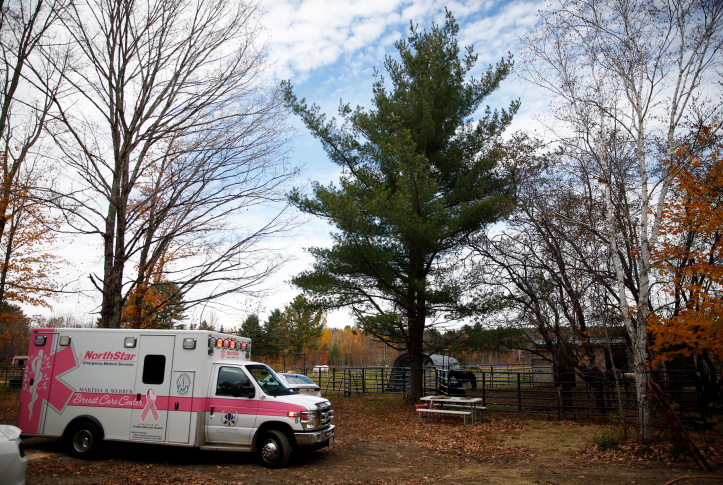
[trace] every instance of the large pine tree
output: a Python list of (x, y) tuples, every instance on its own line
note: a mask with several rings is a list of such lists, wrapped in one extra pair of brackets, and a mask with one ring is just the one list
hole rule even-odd
[(422, 396), (422, 370), (425, 328), (442, 316), (459, 318), (475, 307), (469, 296), (474, 284), (460, 263), (466, 239), (500, 218), (508, 204), (508, 181), (499, 175), (497, 141), (520, 104), (514, 101), (508, 110), (491, 111), (488, 107), (478, 119), (473, 118), (485, 98), (497, 88), (513, 67), (509, 58), (489, 67), (479, 80), (468, 76), (477, 59), (471, 46), (461, 55), (457, 40), (459, 27), (449, 11), (443, 26), (433, 25), (431, 30), (418, 31), (412, 24), (409, 38), (396, 43), (400, 60), (388, 56), (384, 64), (391, 84), (389, 91), (384, 78), (375, 73), (373, 108), (351, 110), (347, 104), (339, 110), (344, 122), (340, 127), (334, 119), (328, 122), (317, 106), (310, 107), (294, 96), (291, 83), (285, 82), (287, 103), (322, 143), (330, 159), (344, 168), (339, 187), (314, 184), (312, 198), (294, 190), (289, 198), (300, 210), (326, 219), (336, 227), (333, 248), (310, 248), (316, 259), (313, 269), (297, 275), (292, 282), (305, 291), (310, 301), (327, 309), (351, 307), (361, 327), (397, 349), (409, 351), (411, 359), (411, 398)]

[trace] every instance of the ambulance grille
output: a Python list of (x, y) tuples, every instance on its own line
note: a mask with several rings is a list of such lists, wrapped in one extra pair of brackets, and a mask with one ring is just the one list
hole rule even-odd
[(333, 420), (334, 412), (329, 402), (325, 402), (316, 404), (317, 408), (317, 412), (319, 416), (318, 423), (319, 423), (318, 427), (323, 428), (329, 426)]

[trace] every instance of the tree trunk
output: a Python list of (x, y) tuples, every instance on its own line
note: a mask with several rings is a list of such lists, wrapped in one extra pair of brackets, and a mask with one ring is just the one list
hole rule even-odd
[(423, 364), (424, 360), (423, 347), (423, 341), (425, 321), (424, 313), (418, 312), (414, 319), (410, 324), (410, 342), (409, 346), (410, 366), (410, 387), (409, 400), (416, 403), (423, 395)]

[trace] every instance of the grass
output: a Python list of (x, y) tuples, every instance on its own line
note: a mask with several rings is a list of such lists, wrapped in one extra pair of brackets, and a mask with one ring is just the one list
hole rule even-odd
[(618, 436), (614, 432), (607, 429), (605, 429), (600, 432), (595, 434), (592, 439), (592, 442), (597, 445), (598, 451), (603, 452), (610, 450), (614, 450), (618, 448), (620, 444), (620, 440)]

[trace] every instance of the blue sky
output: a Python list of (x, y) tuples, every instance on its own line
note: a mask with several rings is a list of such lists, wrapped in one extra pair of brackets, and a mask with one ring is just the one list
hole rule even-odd
[[(407, 2), (396, 0), (333, 1), (319, 0), (262, 0), (261, 5), (265, 12), (261, 19), (265, 28), (269, 59), (268, 82), (274, 84), (287, 79), (294, 85), (296, 95), (318, 105), (330, 116), (335, 116), (341, 99), (346, 103), (370, 107), (374, 68), (383, 71), (384, 56), (397, 54), (393, 43), (407, 36), (410, 19), (422, 29), (444, 21), (445, 6), (454, 14), (461, 28), (460, 46), (473, 45), (480, 59), (472, 75), (477, 76), (509, 52), (515, 55), (518, 49), (517, 38), (534, 28), (538, 10), (544, 8), (544, 2), (526, 1), (495, 2), (473, 1), (445, 2), (434, 0)], [(309, 246), (328, 246), (330, 227), (318, 220), (309, 219), (296, 232), (280, 243), (293, 258), (270, 283), (273, 289), (265, 298), (253, 300), (239, 296), (228, 297), (216, 311), (218, 321), (226, 327), (239, 325), (250, 312), (259, 312), (263, 319), (273, 308), (282, 308), (299, 292), (287, 284), (291, 276), (309, 267), (314, 260), (302, 250)], [(294, 184), (302, 187), (314, 180), (325, 184), (338, 180), (339, 168), (327, 159), (320, 145), (295, 118), (289, 121), (297, 130), (290, 147), (289, 155), (293, 163), (305, 168)], [(84, 319), (98, 310), (99, 294), (88, 287), (88, 273), (100, 271), (100, 247), (94, 239), (91, 248), (82, 252), (83, 263), (74, 264), (73, 287), (86, 290), (54, 305), (54, 314), (70, 314)], [(510, 131), (535, 127), (534, 116), (545, 112), (547, 101), (513, 76), (487, 102), (493, 108), (507, 107), (512, 99), (521, 99), (522, 105)], [(354, 323), (349, 315), (341, 310), (328, 316), (329, 325), (339, 327)], [(201, 309), (196, 309), (191, 316), (195, 322), (201, 317)], [(37, 309), (25, 309), (28, 314), (38, 313)], [(97, 251), (97, 258), (91, 257), (89, 251)], [(77, 243), (68, 243), (77, 250)]]
[[(340, 102), (369, 107), (372, 94), (373, 71), (375, 67), (382, 72), (385, 55), (396, 55), (395, 42), (408, 35), (410, 19), (421, 29), (443, 21), (445, 5), (454, 14), (460, 26), (460, 46), (473, 45), (479, 58), (472, 75), (477, 76), (509, 52), (516, 53), (518, 36), (523, 35), (535, 25), (538, 10), (545, 5), (540, 2), (457, 2), (423, 1), (419, 2), (383, 1), (369, 1), (327, 2), (319, 0), (274, 0), (263, 3), (266, 10), (264, 22), (269, 31), (269, 51), (275, 81), (290, 79), (296, 95), (320, 106), (328, 116), (335, 116)], [(318, 220), (307, 220), (289, 246), (295, 257), (278, 278), (277, 290), (264, 299), (262, 306), (267, 311), (289, 302), (299, 291), (284, 283), (294, 274), (308, 267), (314, 260), (303, 252), (303, 247), (328, 245), (330, 227)], [(298, 129), (290, 155), (294, 162), (305, 167), (296, 184), (303, 185), (312, 179), (325, 183), (338, 180), (339, 168), (327, 159), (318, 141), (313, 138), (297, 119), (291, 119), (292, 124)], [(514, 77), (505, 82), (501, 89), (487, 100), (491, 108), (508, 107), (511, 100), (521, 98), (522, 107), (510, 131), (529, 128), (533, 123), (533, 116), (545, 107), (545, 100), (528, 92), (527, 87)], [(330, 326), (341, 326), (354, 323), (349, 315), (342, 311), (328, 316)]]

